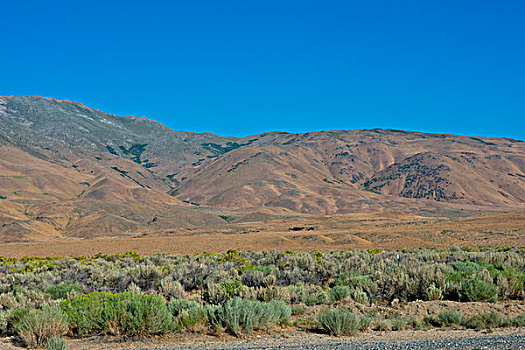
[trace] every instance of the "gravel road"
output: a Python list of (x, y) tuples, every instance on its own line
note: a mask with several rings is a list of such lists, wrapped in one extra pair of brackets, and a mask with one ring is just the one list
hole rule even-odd
[(525, 349), (525, 334), (501, 335), (492, 335), (488, 334), (480, 336), (471, 336), (447, 338), (435, 338), (404, 340), (396, 339), (387, 339), (383, 340), (369, 339), (351, 339), (311, 340), (295, 340), (291, 341), (287, 340), (280, 342), (274, 340), (268, 341), (256, 340), (236, 342), (220, 343), (166, 347), (142, 348), (132, 348), (135, 350), (180, 350), (184, 349), (207, 350), (216, 350), (220, 349), (231, 350), (261, 350), (272, 349), (295, 350), (309, 349), (320, 350), (333, 350), (337, 349), (354, 350), (360, 349), (375, 350), (384, 350), (388, 349), (399, 350), (440, 349), (467, 349), (471, 350), (478, 349)]

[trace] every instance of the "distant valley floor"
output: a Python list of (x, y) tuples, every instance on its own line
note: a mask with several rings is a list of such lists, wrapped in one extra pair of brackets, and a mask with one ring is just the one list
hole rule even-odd
[(177, 253), (224, 252), (231, 249), (256, 251), (265, 250), (328, 250), (420, 248), (445, 247), (454, 245), (465, 246), (476, 246), (521, 247), (525, 246), (525, 211), (510, 211), (472, 215), (464, 217), (444, 216), (434, 217), (394, 212), (378, 213), (363, 213), (322, 216), (304, 216), (280, 219), (225, 224), (194, 228), (183, 228), (161, 233), (145, 233), (137, 232), (135, 236), (94, 238), (61, 238), (38, 241), (7, 243), (0, 244), (0, 256), (14, 257), (33, 256), (90, 256), (99, 253), (110, 254), (132, 250), (142, 254), (152, 254), (160, 252), (173, 254)]

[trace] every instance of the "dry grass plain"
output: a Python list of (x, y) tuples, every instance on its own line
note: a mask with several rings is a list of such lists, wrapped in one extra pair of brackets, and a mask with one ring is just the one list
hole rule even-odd
[(174, 254), (207, 252), (222, 252), (232, 249), (256, 251), (265, 250), (320, 250), (420, 248), (447, 247), (452, 245), (469, 246), (525, 246), (525, 210), (504, 212), (486, 213), (461, 217), (453, 216), (427, 216), (393, 212), (362, 214), (364, 213), (322, 216), (305, 216), (283, 219), (214, 225), (203, 228), (184, 228), (151, 234), (138, 233), (132, 236), (101, 238), (63, 238), (39, 241), (0, 244), (0, 256), (14, 257), (33, 256), (90, 256), (99, 253), (110, 254), (132, 250), (142, 254), (152, 254), (159, 252)]

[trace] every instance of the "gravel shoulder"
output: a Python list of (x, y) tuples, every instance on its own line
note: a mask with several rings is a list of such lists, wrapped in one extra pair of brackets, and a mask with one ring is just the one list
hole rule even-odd
[(354, 337), (346, 337), (336, 338), (325, 335), (299, 332), (291, 333), (282, 332), (273, 334), (259, 334), (243, 340), (229, 336), (221, 338), (191, 334), (184, 334), (168, 338), (126, 342), (122, 342), (115, 339), (97, 337), (86, 339), (69, 341), (72, 350), (88, 349), (127, 350), (180, 350), (184, 349), (207, 350), (236, 350), (247, 349), (252, 350), (275, 349), (297, 350), (302, 349), (327, 350), (344, 349), (354, 350), (361, 349), (377, 350), (382, 349), (404, 350), (429, 349), (504, 349), (508, 350), (525, 349), (525, 328), (514, 328), (510, 329), (497, 329), (493, 331), (453, 330), (434, 329), (425, 331), (417, 331), (411, 330), (392, 332), (386, 332), (370, 331)]

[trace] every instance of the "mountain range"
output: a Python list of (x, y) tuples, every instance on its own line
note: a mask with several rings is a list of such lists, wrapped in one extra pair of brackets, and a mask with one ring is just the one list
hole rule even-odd
[(525, 142), (506, 138), (473, 137), (380, 129), (300, 133), (272, 132), (240, 138), (218, 136), (213, 134), (175, 131), (147, 118), (121, 117), (104, 113), (78, 103), (42, 97), (7, 97), (0, 97), (0, 241), (7, 242), (63, 238), (131, 235), (140, 232), (169, 232), (174, 229), (202, 227), (216, 228), (226, 224), (312, 215), (334, 215), (347, 213), (397, 211), (440, 215), (444, 212), (525, 210)]

